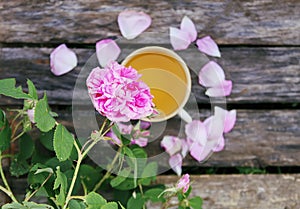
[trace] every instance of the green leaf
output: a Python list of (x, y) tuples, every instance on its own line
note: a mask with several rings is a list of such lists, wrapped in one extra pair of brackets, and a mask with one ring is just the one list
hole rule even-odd
[(163, 193), (164, 189), (160, 188), (153, 188), (148, 190), (144, 193), (144, 195), (145, 197), (153, 202), (165, 202), (165, 198), (163, 198), (163, 195), (160, 195)]
[(39, 139), (40, 139), (41, 144), (47, 149), (51, 151), (54, 151), (53, 142), (54, 135), (54, 131), (53, 129), (47, 132), (42, 132)]
[(23, 92), (22, 87), (20, 86), (15, 88), (16, 82), (15, 78), (9, 78), (7, 79), (0, 80), (0, 86), (1, 86), (0, 90), (0, 94), (17, 99), (31, 99), (33, 98), (29, 95)]
[(122, 183), (115, 187), (116, 189), (124, 191), (125, 190), (129, 190), (133, 189), (137, 187), (137, 185), (134, 179), (132, 178), (126, 178)]
[(13, 202), (14, 203), (6, 204), (3, 206), (2, 205), (2, 209), (29, 209), (19, 203)]
[(145, 185), (145, 186), (150, 185), (151, 181), (155, 180), (158, 168), (158, 166), (156, 162), (152, 162), (148, 163), (143, 171), (142, 176), (140, 177), (142, 177), (139, 181), (140, 184)]
[(16, 157), (12, 160), (10, 167), (10, 172), (12, 176), (14, 176), (18, 177), (22, 175), (27, 174), (29, 171), (30, 167), (29, 165), (25, 159), (20, 159)]
[(110, 183), (112, 187), (116, 187), (126, 180), (126, 178), (130, 175), (131, 169), (129, 168), (124, 168), (115, 178), (110, 181)]
[(0, 111), (0, 131), (1, 129), (6, 123), (6, 118), (5, 113), (1, 108)]
[(63, 161), (67, 160), (70, 156), (72, 151), (74, 139), (74, 137), (63, 125), (59, 124), (60, 125), (57, 125), (54, 135), (54, 139), (53, 144), (56, 155), (59, 160), (59, 161)]
[(58, 166), (56, 173), (56, 178), (54, 182), (53, 190), (59, 189), (59, 193), (56, 195), (56, 199), (57, 203), (61, 206), (63, 206), (65, 202), (67, 186), (67, 178), (64, 173), (61, 172), (59, 167)]
[(194, 197), (190, 199), (189, 198), (189, 203), (192, 208), (195, 209), (202, 209), (202, 202), (203, 202), (201, 197)]
[(38, 100), (38, 96), (37, 91), (32, 81), (28, 79), (27, 78), (28, 92), (28, 93), (33, 99)]
[(11, 129), (3, 111), (1, 110), (0, 109), (0, 114), (2, 118), (1, 122), (0, 122), (2, 126), (0, 126), (0, 150), (1, 152), (7, 150), (10, 146), (11, 133)]
[(92, 191), (94, 187), (99, 181), (101, 176), (99, 171), (94, 168), (91, 166), (86, 164), (82, 164), (80, 167), (79, 174), (80, 179), (82, 180), (87, 188), (88, 191)]
[(51, 158), (45, 162), (45, 165), (52, 168), (52, 169), (56, 169), (57, 166), (59, 166), (61, 171), (64, 172), (72, 168), (72, 161), (68, 160), (60, 162), (56, 157), (52, 157), (54, 158)]
[(34, 150), (34, 143), (32, 139), (28, 134), (23, 134), (19, 141), (19, 152), (17, 156), (18, 159), (21, 160), (25, 160), (29, 159), (32, 155)]
[(34, 172), (35, 175), (41, 173), (45, 172), (48, 173), (52, 173), (50, 174), (54, 173), (52, 168), (46, 167), (48, 168), (45, 168), (37, 169), (35, 173)]
[(142, 209), (145, 202), (145, 201), (142, 196), (142, 195), (138, 193), (139, 194), (137, 194), (134, 196), (130, 197), (130, 198), (127, 203), (127, 208), (130, 209)]
[(85, 198), (85, 202), (88, 206), (87, 209), (98, 209), (105, 205), (107, 202), (100, 194), (93, 192), (89, 193)]
[(118, 209), (118, 204), (115, 202), (111, 202), (107, 203), (103, 206), (102, 205), (101, 209)]
[(37, 103), (35, 108), (34, 119), (36, 123), (36, 126), (43, 132), (47, 132), (51, 130), (55, 125), (55, 120), (50, 114), (50, 108), (49, 108), (46, 94), (44, 94), (44, 97), (40, 100)]
[(68, 208), (71, 209), (85, 209), (86, 208), (83, 202), (72, 199), (72, 201), (71, 199), (68, 205)]
[(23, 202), (23, 205), (27, 207), (25, 208), (32, 209), (54, 209), (52, 206), (44, 204), (39, 204), (32, 202)]

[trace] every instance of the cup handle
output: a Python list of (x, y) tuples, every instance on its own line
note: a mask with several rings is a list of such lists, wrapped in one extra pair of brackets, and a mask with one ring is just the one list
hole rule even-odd
[(188, 112), (182, 108), (183, 109), (180, 109), (178, 113), (179, 117), (181, 117), (181, 119), (185, 121), (187, 123), (193, 122), (192, 121), (193, 119), (192, 118)]

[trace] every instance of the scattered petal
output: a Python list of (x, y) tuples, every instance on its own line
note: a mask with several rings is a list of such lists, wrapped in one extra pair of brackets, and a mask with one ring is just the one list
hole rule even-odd
[(200, 51), (208, 55), (216, 57), (221, 57), (221, 55), (218, 47), (215, 41), (209, 36), (206, 36), (202, 38), (197, 40), (196, 43), (198, 47), (199, 51)]
[(59, 76), (65, 74), (69, 72), (76, 67), (78, 62), (77, 57), (74, 51), (70, 50), (65, 44), (61, 44), (51, 52), (50, 57), (50, 61), (51, 71), (54, 75)]
[(131, 11), (124, 11), (119, 14), (118, 19), (118, 24), (122, 35), (127, 39), (133, 39), (139, 35), (147, 29), (151, 24), (151, 17), (143, 12)]
[(204, 148), (205, 147), (197, 143), (193, 143), (190, 147), (190, 155), (199, 162), (203, 160), (203, 158), (204, 160), (206, 156), (203, 156)]
[(187, 140), (182, 140), (181, 143), (181, 156), (182, 154), (183, 158), (186, 157), (187, 154), (189, 150), (189, 144)]
[(177, 28), (171, 27), (170, 28), (170, 41), (172, 46), (174, 50), (182, 50), (187, 49), (190, 44), (191, 43), (190, 38), (188, 33)]
[(212, 87), (219, 86), (225, 79), (225, 75), (223, 70), (217, 63), (213, 61), (209, 61), (206, 65), (205, 64), (199, 73), (199, 83), (202, 85), (206, 87)]
[(146, 129), (150, 128), (151, 124), (151, 122), (145, 121), (140, 121), (140, 128), (143, 130), (148, 130)]
[(199, 120), (195, 120), (185, 125), (185, 131), (187, 138), (191, 139), (191, 140), (200, 144), (203, 145), (206, 143), (207, 137), (207, 133), (205, 125)]
[(169, 164), (174, 171), (178, 176), (180, 176), (182, 172), (182, 157), (178, 152), (178, 154), (171, 156), (169, 160)]
[(221, 136), (218, 141), (216, 146), (211, 150), (214, 152), (219, 152), (223, 150), (225, 146), (225, 140), (223, 136)]
[(232, 88), (232, 81), (228, 80), (224, 80), (219, 86), (216, 86), (208, 88), (206, 92), (205, 93), (207, 96), (212, 97), (220, 97), (229, 96), (231, 94)]
[(181, 149), (181, 142), (182, 140), (174, 136), (170, 136), (166, 135), (161, 142), (161, 145), (170, 156), (171, 156), (180, 151)]
[(185, 18), (183, 18), (181, 23), (180, 30), (188, 33), (189, 38), (190, 42), (192, 42), (196, 40), (197, 36), (197, 31), (195, 26), (192, 20), (186, 16), (183, 17)]
[(111, 39), (103, 39), (105, 40), (98, 41), (96, 44), (96, 53), (99, 64), (103, 67), (104, 67), (111, 62), (117, 60), (121, 52), (121, 50), (115, 41)]
[(236, 110), (230, 110), (232, 111), (227, 111), (227, 113), (225, 119), (224, 129), (224, 133), (226, 133), (230, 132), (233, 128), (235, 124), (236, 120)]

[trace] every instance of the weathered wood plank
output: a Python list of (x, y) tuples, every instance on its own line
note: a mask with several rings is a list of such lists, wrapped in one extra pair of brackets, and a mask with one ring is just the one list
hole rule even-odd
[[(193, 190), (190, 197), (197, 196), (201, 196), (203, 199), (203, 209), (235, 209), (239, 208), (256, 209), (270, 209), (268, 208), (277, 209), (295, 209), (300, 207), (300, 200), (299, 196), (300, 190), (300, 174), (279, 174), (277, 175), (195, 175), (191, 176)], [(28, 183), (23, 179), (12, 180), (12, 188), (18, 196), (20, 192), (25, 190)], [(179, 177), (170, 175), (168, 176), (158, 176), (156, 183), (162, 183), (172, 187), (177, 181)], [(148, 204), (149, 208), (154, 209), (159, 209), (161, 208), (159, 204)], [(0, 205), (4, 204), (8, 200), (1, 196), (0, 199)], [(41, 202), (45, 202), (45, 198), (36, 198), (37, 201)], [(176, 199), (172, 199), (171, 203), (177, 204)], [(173, 207), (169, 209), (174, 209), (178, 207)]]
[[(25, 2), (21, 0), (0, 1), (0, 42), (5, 43), (56, 43), (60, 42), (81, 43), (94, 43), (103, 37), (120, 35), (117, 25), (116, 20), (118, 13), (127, 9), (142, 10), (149, 14), (154, 19), (151, 27), (148, 31), (153, 32), (168, 33), (169, 26), (173, 26), (178, 27), (183, 16), (187, 15), (193, 19), (201, 36), (209, 34), (216, 39), (219, 44), (239, 44), (300, 45), (300, 37), (299, 33), (300, 29), (300, 3), (298, 0), (276, 1), (269, 0), (239, 1), (224, 1), (220, 0), (214, 1), (199, 1), (195, 0), (189, 1), (160, 1), (156, 0), (146, 1), (135, 0), (130, 2), (105, 0), (101, 1), (52, 1)], [(160, 36), (156, 36), (155, 40), (166, 40), (160, 38)]]
[[(300, 58), (300, 49), (295, 47), (288, 48), (280, 47), (261, 48), (249, 47), (226, 47), (221, 49), (223, 58), (218, 61), (227, 74), (227, 78), (233, 80), (233, 90), (232, 95), (228, 97), (227, 102), (232, 103), (299, 103), (300, 99)], [(60, 77), (56, 77), (50, 72), (49, 61), (49, 55), (52, 49), (46, 48), (0, 48), (0, 79), (11, 77), (16, 77), (19, 83), (25, 87), (27, 77), (35, 83), (40, 91), (46, 90), (49, 96), (49, 103), (56, 104), (70, 105), (72, 100), (72, 95), (75, 82), (82, 67), (95, 50), (91, 49), (75, 49), (79, 59), (79, 67), (66, 75)], [(196, 50), (190, 49), (179, 54), (192, 66), (193, 80), (193, 92), (199, 103), (209, 103), (208, 98), (203, 94), (204, 89), (198, 85), (197, 77), (193, 70), (198, 71), (207, 58)], [(10, 104), (16, 102), (0, 97), (0, 104)], [(129, 48), (124, 48), (123, 54), (127, 56)], [(133, 48), (138, 46), (131, 45)]]
[[(226, 143), (225, 149), (219, 153), (215, 153), (204, 163), (199, 163), (189, 156), (184, 161), (183, 165), (189, 167), (195, 168), (199, 166), (210, 167), (225, 167), (246, 166), (255, 167), (278, 166), (300, 166), (300, 148), (299, 144), (300, 136), (300, 131), (299, 127), (300, 121), (300, 110), (237, 110), (237, 121), (235, 127), (231, 132), (225, 135)], [(171, 135), (184, 137), (184, 124), (177, 116), (166, 123), (156, 124), (156, 128), (151, 129), (154, 136), (150, 141), (147, 148), (148, 155), (152, 157), (161, 156), (159, 160), (162, 166), (168, 165), (168, 155), (159, 155), (164, 152), (160, 145), (160, 141), (164, 135)], [(86, 111), (76, 113), (76, 121), (79, 117), (83, 121), (87, 121), (83, 127), (77, 123), (76, 128), (76, 133), (81, 133), (88, 130), (92, 131), (92, 124), (88, 123), (94, 118), (86, 116)], [(74, 132), (72, 120), (71, 109), (69, 111), (57, 112), (60, 116), (58, 119), (71, 130)], [(202, 120), (213, 114), (208, 110), (199, 110), (197, 118)], [(191, 113), (196, 120), (196, 111), (195, 114)], [(157, 128), (159, 126), (164, 128)]]
[[(294, 175), (214, 175), (192, 176), (191, 177), (193, 189), (191, 196), (200, 195), (203, 199), (203, 209), (235, 209), (239, 208), (256, 209), (265, 209), (269, 208), (276, 209), (293, 209), (300, 208), (300, 177), (299, 173)], [(157, 182), (160, 183), (174, 184), (178, 178), (174, 176), (159, 176)], [(151, 205), (150, 209), (159, 209), (159, 205)], [(176, 203), (174, 198), (173, 203)]]

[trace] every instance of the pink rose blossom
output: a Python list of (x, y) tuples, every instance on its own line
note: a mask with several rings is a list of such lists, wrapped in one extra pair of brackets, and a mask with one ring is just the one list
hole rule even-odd
[(189, 174), (186, 174), (182, 176), (179, 180), (177, 184), (176, 188), (180, 190), (181, 188), (183, 192), (183, 193), (187, 192), (187, 189), (188, 191), (190, 184), (189, 186), (190, 182), (190, 180), (189, 176), (190, 178)]
[(150, 93), (149, 87), (143, 82), (139, 80), (140, 76), (134, 68), (130, 67), (124, 67), (116, 62), (112, 62), (103, 69), (98, 67), (93, 69), (87, 80), (88, 93), (96, 110), (105, 117), (114, 122), (126, 122), (132, 119), (140, 119), (148, 116), (153, 113), (153, 103), (152, 101), (153, 97)]

